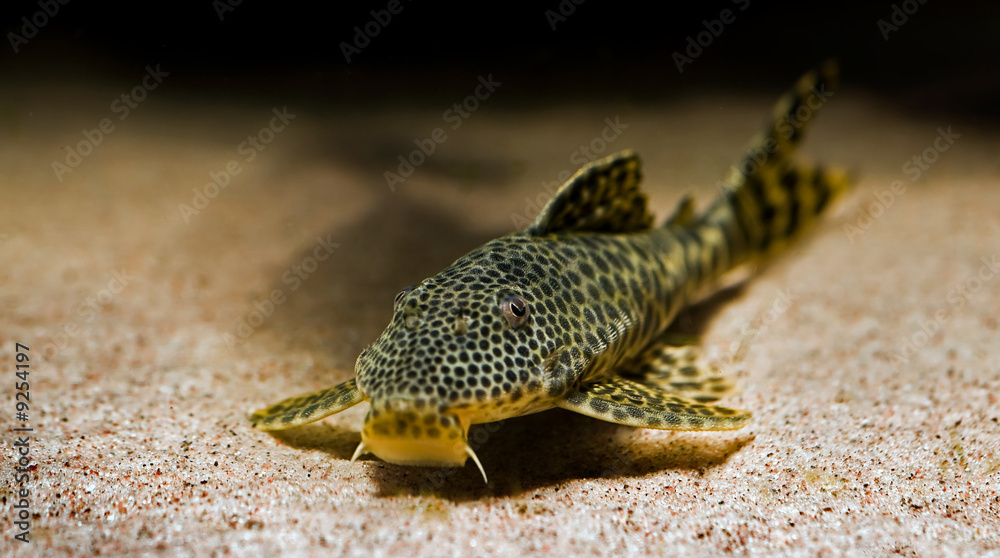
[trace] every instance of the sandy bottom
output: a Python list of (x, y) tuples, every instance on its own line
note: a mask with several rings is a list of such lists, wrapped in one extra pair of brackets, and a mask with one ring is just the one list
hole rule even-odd
[[(289, 106), (282, 122), (282, 106), (197, 104), (153, 96), (123, 120), (106, 108), (118, 90), (77, 88), (70, 104), (47, 88), (4, 92), (0, 160), (0, 360), (8, 375), (2, 392), (4, 545), (24, 556), (208, 554), (414, 556), (507, 554), (713, 556), (729, 552), (765, 556), (1000, 556), (1000, 269), (1000, 184), (996, 133), (967, 120), (900, 114), (889, 104), (847, 90), (831, 101), (808, 140), (805, 154), (857, 170), (858, 188), (810, 239), (753, 279), (682, 316), (681, 325), (702, 332), (707, 356), (740, 379), (743, 394), (727, 402), (756, 413), (747, 429), (730, 433), (675, 433), (619, 427), (562, 411), (546, 412), (471, 432), (490, 482), (486, 487), (472, 463), (455, 470), (397, 467), (369, 457), (349, 466), (366, 405), (275, 437), (249, 428), (247, 412), (279, 399), (349, 379), (357, 353), (387, 324), (395, 293), (528, 218), (550, 182), (578, 167), (581, 144), (603, 153), (634, 147), (644, 158), (647, 189), (658, 214), (665, 216), (684, 192), (694, 191), (703, 205), (717, 193), (714, 185), (768, 113), (772, 99), (715, 97), (663, 106), (605, 105), (495, 113), (485, 104), (453, 131), (440, 112)], [(18, 501), (12, 427), (30, 426), (30, 544), (17, 542), (12, 505)], [(448, 138), (392, 192), (384, 175), (439, 126)], [(15, 421), (15, 343), (30, 347), (30, 421)], [(85, 136), (107, 116), (115, 126), (96, 143)], [(614, 142), (596, 141), (617, 116)], [(66, 145), (81, 147), (79, 161), (68, 155)]]

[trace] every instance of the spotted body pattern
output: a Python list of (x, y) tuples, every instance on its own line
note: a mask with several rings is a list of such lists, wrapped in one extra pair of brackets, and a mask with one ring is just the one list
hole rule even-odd
[(471, 456), (482, 469), (466, 438), (469, 426), (559, 407), (618, 424), (672, 430), (725, 430), (741, 428), (751, 413), (711, 404), (733, 390), (731, 381), (697, 365), (696, 352), (665, 331), (678, 312), (730, 269), (770, 256), (804, 231), (849, 181), (844, 172), (791, 164), (790, 156), (802, 137), (803, 107), (818, 108), (832, 89), (836, 69), (830, 64), (807, 74), (779, 102), (769, 124), (727, 176), (728, 190), (703, 214), (697, 215), (689, 198), (663, 226), (655, 226), (639, 184), (641, 174), (638, 156), (627, 151), (593, 163), (574, 175), (525, 231), (496, 239), (462, 257), (444, 271), (398, 294), (392, 320), (379, 338), (362, 352), (356, 363), (356, 378), (330, 389), (283, 401), (251, 415), (255, 427), (273, 431), (312, 422), (366, 400), (370, 403), (356, 457), (366, 451), (394, 464), (460, 466)]

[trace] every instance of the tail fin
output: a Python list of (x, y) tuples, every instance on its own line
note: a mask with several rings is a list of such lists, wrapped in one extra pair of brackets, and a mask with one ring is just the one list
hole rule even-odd
[(703, 278), (716, 277), (738, 265), (773, 254), (810, 227), (833, 199), (850, 185), (850, 178), (845, 170), (807, 165), (793, 165), (791, 158), (804, 136), (805, 128), (833, 93), (837, 80), (837, 65), (832, 59), (818, 69), (804, 74), (776, 104), (772, 118), (761, 134), (752, 141), (744, 157), (731, 167), (723, 184), (723, 193), (706, 212), (693, 220), (696, 240), (711, 257), (709, 267), (700, 274)]

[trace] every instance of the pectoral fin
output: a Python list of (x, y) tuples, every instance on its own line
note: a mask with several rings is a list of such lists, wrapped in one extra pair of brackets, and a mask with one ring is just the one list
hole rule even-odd
[(605, 421), (630, 426), (669, 430), (732, 430), (742, 428), (751, 417), (751, 412), (700, 403), (654, 386), (642, 384), (622, 377), (615, 377), (605, 381), (588, 385), (568, 394), (555, 405), (559, 407)]
[(347, 409), (361, 402), (364, 398), (358, 387), (355, 378), (339, 385), (302, 396), (287, 399), (264, 409), (254, 412), (250, 418), (252, 425), (256, 428), (267, 431), (282, 430), (310, 423)]
[(701, 358), (700, 349), (696, 344), (697, 338), (676, 334), (666, 334), (653, 343), (630, 364), (620, 370), (620, 374), (643, 385), (663, 389), (676, 395), (702, 403), (711, 403), (735, 392), (736, 386), (732, 379), (700, 362)]

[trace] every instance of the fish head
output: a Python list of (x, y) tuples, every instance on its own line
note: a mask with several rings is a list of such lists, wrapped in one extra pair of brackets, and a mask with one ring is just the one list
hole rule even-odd
[(380, 336), (360, 354), (356, 365), (357, 385), (371, 405), (362, 430), (363, 448), (388, 462), (413, 465), (460, 466), (472, 455), (468, 441), (469, 425), (493, 421), (551, 407), (552, 396), (566, 391), (571, 382), (560, 366), (565, 333), (556, 314), (564, 304), (547, 301), (542, 285), (559, 274), (555, 261), (544, 256), (531, 241), (511, 235), (491, 242), (455, 262), (439, 274), (397, 294), (392, 320)]

